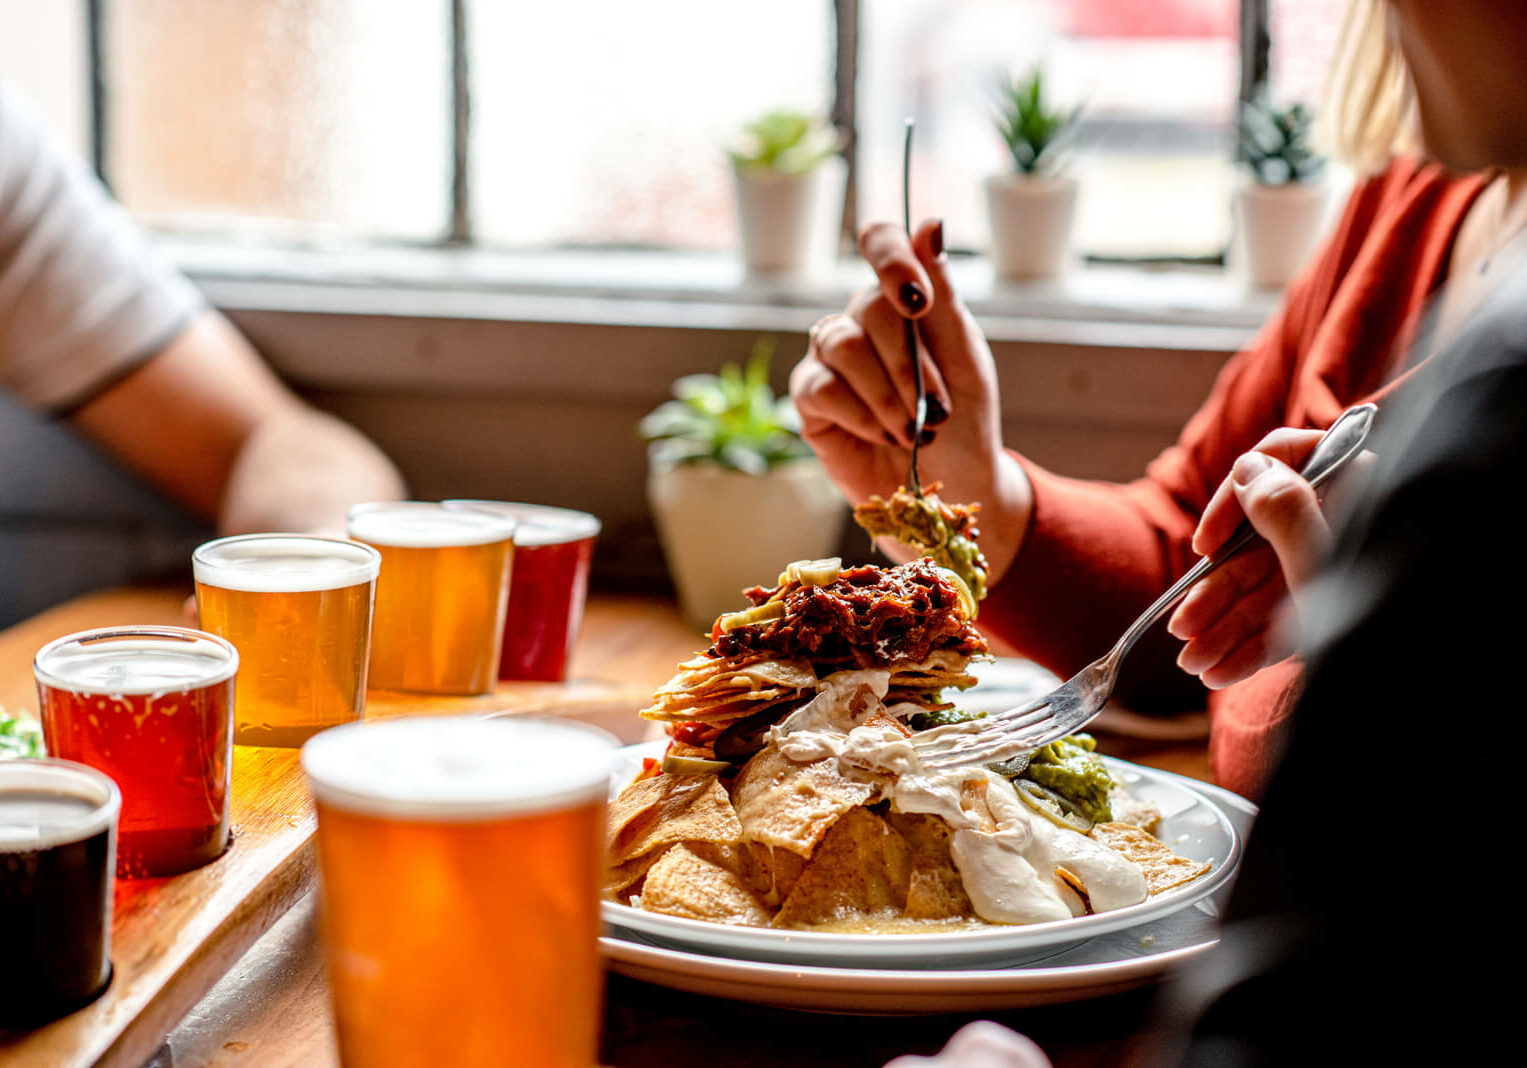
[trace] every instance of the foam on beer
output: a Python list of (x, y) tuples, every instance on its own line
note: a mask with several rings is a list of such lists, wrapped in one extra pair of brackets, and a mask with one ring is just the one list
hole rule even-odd
[(381, 559), (374, 549), (353, 541), (298, 535), (270, 534), (224, 538), (200, 546), (193, 555), (194, 580), (200, 584), (230, 590), (261, 593), (289, 593), (335, 590), (376, 580)]
[(350, 510), (347, 523), (350, 536), (373, 545), (402, 548), (437, 548), (482, 545), (508, 540), (514, 536), (515, 522), (509, 518), (473, 509), (448, 509), (437, 503), (421, 502), (395, 502), (359, 505)]
[(586, 512), (543, 505), (482, 500), (455, 499), (442, 502), (449, 509), (476, 509), (513, 519), (518, 525), (513, 536), (517, 547), (535, 547), (560, 544), (596, 537), (601, 529), (600, 520)]
[(80, 764), (52, 759), (0, 760), (0, 853), (37, 852), (89, 838), (112, 826), (120, 810), (120, 792), (110, 777)]
[(301, 760), (313, 794), (323, 804), (368, 815), (406, 819), (476, 820), (519, 816), (576, 805), (607, 796), (616, 740), (605, 732), (574, 721), (528, 716), (492, 718), (462, 716), (406, 718), (349, 724), (324, 731), (304, 744)]
[(83, 632), (55, 640), (39, 650), (33, 667), (38, 681), (59, 689), (82, 694), (148, 695), (193, 690), (224, 681), (237, 672), (238, 656), (232, 645), (209, 634), (185, 628), (146, 628), (129, 636), (107, 638), (97, 633)]

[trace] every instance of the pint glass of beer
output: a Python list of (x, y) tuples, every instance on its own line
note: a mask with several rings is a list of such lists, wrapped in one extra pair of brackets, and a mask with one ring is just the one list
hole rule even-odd
[(118, 627), (70, 635), (45, 645), (33, 661), (44, 737), (50, 755), (82, 763), (106, 773), (118, 784), (122, 797), (117, 846), (116, 874), (125, 878), (176, 874), (220, 857), (229, 844), (228, 801), (234, 680), (239, 661), (234, 647), (219, 637), (183, 627)]
[(596, 1062), (601, 998), (598, 893), (613, 737), (575, 722), (532, 718), (427, 717), (345, 725), (316, 735), (303, 748), (302, 763), (316, 801), (324, 934), (341, 1061), (372, 1068), (437, 1065), (468, 1068), (509, 1064), (586, 1068)]
[(481, 509), (516, 520), (514, 572), (504, 626), (499, 678), (509, 680), (562, 681), (566, 676), (567, 662), (578, 634), (585, 605), (594, 546), (602, 524), (595, 516), (581, 511), (524, 503), (471, 500), (445, 501), (447, 507)]
[(5, 916), (6, 930), (0, 975), (0, 1029), (32, 1027), (74, 1011), (101, 994), (110, 980), (110, 936), (116, 827), (121, 798), (114, 781), (94, 768), (55, 759), (0, 760), (0, 916)]
[(200, 546), (192, 555), (200, 626), (234, 644), (242, 657), (235, 704), (234, 740), (236, 744), (297, 747), (319, 730), (362, 717), (375, 585), (381, 558), (375, 549), (357, 542), (292, 534), (257, 534), (220, 539)]
[(453, 510), (430, 502), (395, 502), (359, 505), (351, 509), (347, 522), (350, 536), (376, 548), (382, 554), (372, 638), (369, 685), (372, 689), (462, 695), (491, 693), (496, 679), (512, 562), (514, 522), (507, 518), (473, 510)]

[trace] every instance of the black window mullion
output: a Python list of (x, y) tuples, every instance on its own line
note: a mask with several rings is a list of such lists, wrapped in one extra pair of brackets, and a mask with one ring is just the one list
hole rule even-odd
[(108, 169), (108, 110), (107, 69), (105, 31), (105, 0), (86, 0), (85, 4), (89, 114), (90, 162), (101, 182), (110, 188)]
[(1241, 54), (1239, 96), (1240, 102), (1251, 102), (1267, 89), (1270, 77), (1270, 53), (1269, 0), (1240, 0), (1240, 50)]
[(856, 178), (857, 174), (857, 129), (856, 96), (859, 31), (859, 0), (832, 0), (835, 35), (833, 99), (830, 119), (842, 138), (841, 153), (847, 165), (844, 203), (840, 236), (852, 248), (857, 232)]

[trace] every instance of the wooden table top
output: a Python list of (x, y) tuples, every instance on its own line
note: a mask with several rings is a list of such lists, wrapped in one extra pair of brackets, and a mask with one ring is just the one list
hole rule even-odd
[[(310, 811), (283, 797), (263, 804), (252, 801), (244, 818), (290, 819), (289, 861), (280, 867), (276, 891), (262, 895), (259, 915), (244, 915), (175, 969), (159, 960), (159, 971), (173, 973), (157, 990), (127, 1042), (79, 1046), (92, 1052), (71, 1059), (15, 1058), (14, 1063), (195, 1065), (324, 1066), (338, 1064), (314, 916)], [(787, 1011), (682, 993), (612, 974), (607, 989), (603, 1063), (613, 1066), (762, 1065), (878, 1065), (900, 1052), (934, 1052), (969, 1016), (861, 1017)], [(567, 685), (503, 684), (493, 696), (462, 700), (374, 696), (368, 700), (368, 716), (507, 708), (565, 713), (604, 726), (628, 742), (650, 736), (649, 726), (633, 715), (653, 690), (670, 676), (675, 664), (705, 646), (707, 639), (684, 625), (670, 602), (657, 597), (596, 594), (590, 602)], [(0, 706), (25, 713), (37, 707), (29, 663), (38, 646), (66, 633), (103, 625), (180, 622), (186, 590), (114, 590), (80, 598), (0, 632)], [(1065, 1006), (981, 1015), (1030, 1033), (1059, 1065), (1103, 1063), (1114, 1058), (1144, 1017), (1151, 1000), (1148, 989)], [(1104, 752), (1201, 779), (1209, 777), (1202, 741), (1156, 741), (1101, 735)], [(188, 898), (204, 891), (196, 873), (155, 882)], [(292, 751), (251, 750), (267, 775), (278, 775), (281, 760), (295, 763)], [(0, 1035), (0, 1064), (10, 1068), (14, 1054)], [(174, 912), (154, 911), (161, 929)]]

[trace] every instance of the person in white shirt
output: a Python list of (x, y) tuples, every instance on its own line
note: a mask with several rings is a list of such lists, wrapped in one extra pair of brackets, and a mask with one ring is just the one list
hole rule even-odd
[[(18, 406), (65, 425), (138, 477), (222, 533), (280, 530), (343, 534), (345, 509), (357, 501), (395, 498), (403, 495), (403, 480), (387, 457), (357, 430), (303, 402), (284, 385), (232, 325), (204, 302), (192, 285), (158, 258), (142, 234), (83, 164), (61, 147), (25, 101), (0, 81), (0, 390)], [(13, 486), (27, 485), (13, 473), (49, 459), (14, 444), (0, 458)], [(41, 608), (0, 587), (0, 622)], [(11, 576), (19, 573), (25, 562), (10, 560)]]

